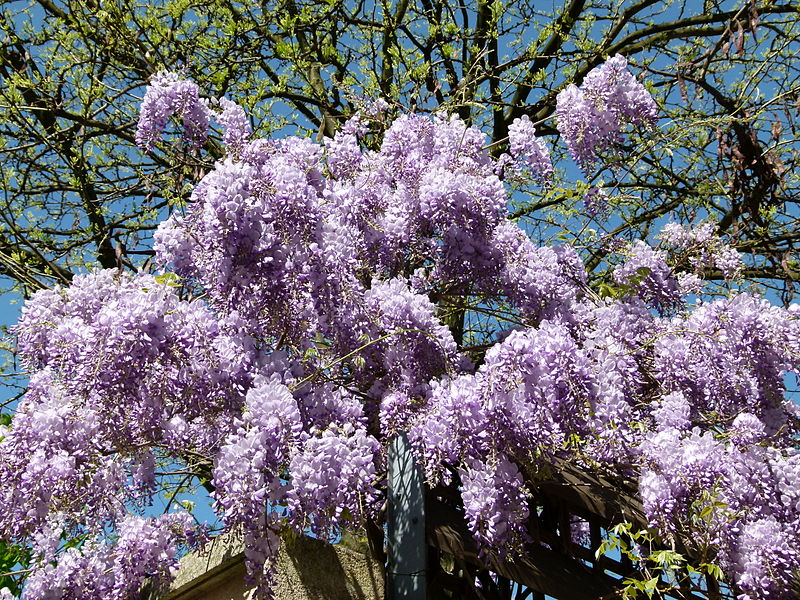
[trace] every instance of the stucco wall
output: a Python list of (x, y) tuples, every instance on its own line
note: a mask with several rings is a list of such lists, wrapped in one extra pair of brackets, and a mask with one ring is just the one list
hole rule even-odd
[[(309, 537), (300, 537), (283, 542), (280, 552), (275, 592), (278, 600), (383, 600), (384, 592), (382, 567), (367, 555), (339, 545), (334, 546)], [(200, 551), (187, 556), (181, 560), (181, 569), (176, 580), (166, 589), (145, 588), (141, 600), (250, 600), (251, 595), (244, 581), (243, 545), (241, 541), (229, 537), (225, 539), (217, 538)]]

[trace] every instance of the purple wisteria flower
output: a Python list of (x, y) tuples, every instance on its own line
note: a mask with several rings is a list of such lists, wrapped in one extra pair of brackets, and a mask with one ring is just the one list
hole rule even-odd
[[(171, 115), (181, 115), (193, 144), (205, 138), (209, 117), (222, 124), (226, 153), (198, 183), (186, 208), (164, 220), (153, 237), (160, 275), (103, 270), (77, 275), (69, 286), (39, 291), (27, 301), (15, 330), (21, 364), (32, 377), (10, 426), (0, 426), (0, 539), (33, 549), (24, 597), (134, 600), (145, 577), (170, 580), (182, 547), (192, 547), (201, 532), (184, 511), (146, 519), (140, 513), (175, 469), (213, 487), (214, 507), (225, 529), (243, 534), (248, 575), (260, 598), (269, 598), (282, 533), (312, 531), (324, 538), (380, 518), (386, 491), (386, 452), (394, 435), (407, 434), (429, 486), (448, 485), (482, 551), (512, 557), (525, 548), (536, 517), (537, 479), (561, 464), (619, 473), (636, 481), (647, 521), (663, 537), (691, 535), (694, 548), (705, 543), (742, 599), (782, 598), (800, 564), (800, 455), (796, 448), (798, 409), (785, 395), (787, 375), (800, 373), (800, 307), (780, 308), (757, 296), (736, 292), (689, 307), (682, 295), (702, 291), (701, 271), (710, 266), (734, 278), (743, 263), (708, 224), (691, 229), (669, 224), (657, 249), (642, 241), (614, 243), (626, 260), (611, 271), (616, 292), (599, 297), (575, 248), (539, 246), (508, 216), (509, 194), (499, 175), (503, 166), (486, 151), (486, 135), (453, 116), (402, 115), (388, 126), (378, 148), (361, 147), (367, 120), (388, 109), (382, 102), (354, 117), (324, 146), (305, 139), (255, 140), (242, 107), (221, 98), (210, 111), (195, 85), (169, 73), (156, 74), (143, 102), (137, 143), (151, 151)], [(557, 121), (571, 153), (585, 170), (618, 140), (624, 125), (654, 123), (655, 103), (616, 56), (559, 95)], [(546, 178), (553, 169), (531, 122), (522, 118), (510, 127), (510, 154), (528, 163), (529, 174)], [(60, 539), (79, 535), (83, 543), (67, 547)]]
[(585, 173), (593, 167), (601, 153), (610, 149), (622, 139), (623, 125), (630, 124), (638, 126), (655, 124), (658, 116), (657, 105), (644, 86), (628, 71), (626, 58), (616, 55), (588, 73), (580, 87), (571, 84), (558, 94), (556, 108), (557, 126), (572, 157)]
[(602, 187), (592, 186), (588, 190), (584, 196), (583, 201), (584, 206), (588, 212), (593, 217), (600, 217), (604, 215), (608, 209), (609, 199), (608, 195)]
[(713, 226), (709, 223), (704, 223), (692, 228), (686, 228), (676, 223), (668, 223), (662, 230), (660, 237), (669, 245), (687, 255), (690, 263), (697, 273), (701, 273), (705, 268), (716, 268), (720, 270), (726, 280), (733, 280), (739, 277), (744, 266), (741, 254), (734, 248), (724, 242), (716, 233)]
[(211, 112), (207, 101), (199, 97), (199, 89), (197, 85), (174, 72), (160, 71), (152, 76), (141, 106), (136, 136), (136, 144), (145, 151), (152, 151), (167, 125), (168, 119), (176, 113), (182, 118), (185, 138), (195, 147), (201, 147), (206, 140)]
[(465, 514), (476, 539), (483, 549), (490, 548), (498, 549), (501, 559), (510, 550), (520, 547), (529, 538), (525, 529), (525, 522), (529, 515), (526, 492), (522, 476), (517, 466), (503, 455), (492, 458), (485, 462), (474, 460), (460, 471)]
[(225, 98), (220, 98), (214, 103), (222, 109), (220, 113), (214, 115), (214, 119), (224, 128), (223, 143), (226, 147), (229, 153), (241, 152), (252, 132), (252, 129), (246, 114), (242, 107), (235, 103)]
[(548, 182), (552, 177), (554, 172), (548, 148), (542, 139), (536, 136), (535, 128), (528, 115), (515, 119), (509, 127), (508, 131), (509, 137), (509, 153), (518, 163), (527, 167), (535, 178), (541, 182)]

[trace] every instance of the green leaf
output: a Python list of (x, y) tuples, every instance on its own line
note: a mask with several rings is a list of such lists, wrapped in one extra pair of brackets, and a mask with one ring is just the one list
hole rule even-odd
[(629, 534), (632, 528), (632, 524), (628, 522), (624, 522), (616, 525), (611, 528), (610, 532), (616, 535)]
[(647, 593), (648, 597), (652, 597), (657, 588), (659, 581), (659, 577), (654, 577), (644, 582), (644, 591)]
[(600, 556), (605, 554), (611, 550), (613, 550), (612, 542), (609, 540), (603, 540), (598, 548), (595, 553), (595, 557), (597, 560)]
[(718, 581), (723, 579), (724, 577), (722, 570), (719, 566), (714, 564), (708, 563), (702, 563), (700, 566), (704, 571)]
[(158, 284), (165, 285), (173, 287), (180, 287), (182, 280), (179, 276), (174, 273), (169, 272), (164, 274), (155, 276), (154, 279)]

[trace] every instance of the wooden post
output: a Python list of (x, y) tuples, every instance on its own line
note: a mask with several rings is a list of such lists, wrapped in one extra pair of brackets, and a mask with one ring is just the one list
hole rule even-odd
[(387, 517), (388, 549), (388, 584), (387, 588), (389, 600), (426, 600), (426, 586), (427, 548), (425, 524), (424, 483), (421, 471), (415, 462), (411, 446), (405, 434), (393, 438), (389, 449), (388, 462), (388, 513)]

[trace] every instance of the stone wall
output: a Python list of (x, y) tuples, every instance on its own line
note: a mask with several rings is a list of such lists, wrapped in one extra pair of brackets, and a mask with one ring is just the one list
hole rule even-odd
[[(280, 551), (275, 591), (277, 600), (384, 600), (383, 568), (368, 555), (339, 545), (332, 545), (305, 536), (284, 541)], [(181, 568), (175, 581), (167, 588), (146, 587), (142, 594), (142, 600), (250, 600), (252, 596), (245, 583), (245, 571), (242, 540), (226, 537), (216, 538), (200, 551), (191, 554), (181, 559)]]

